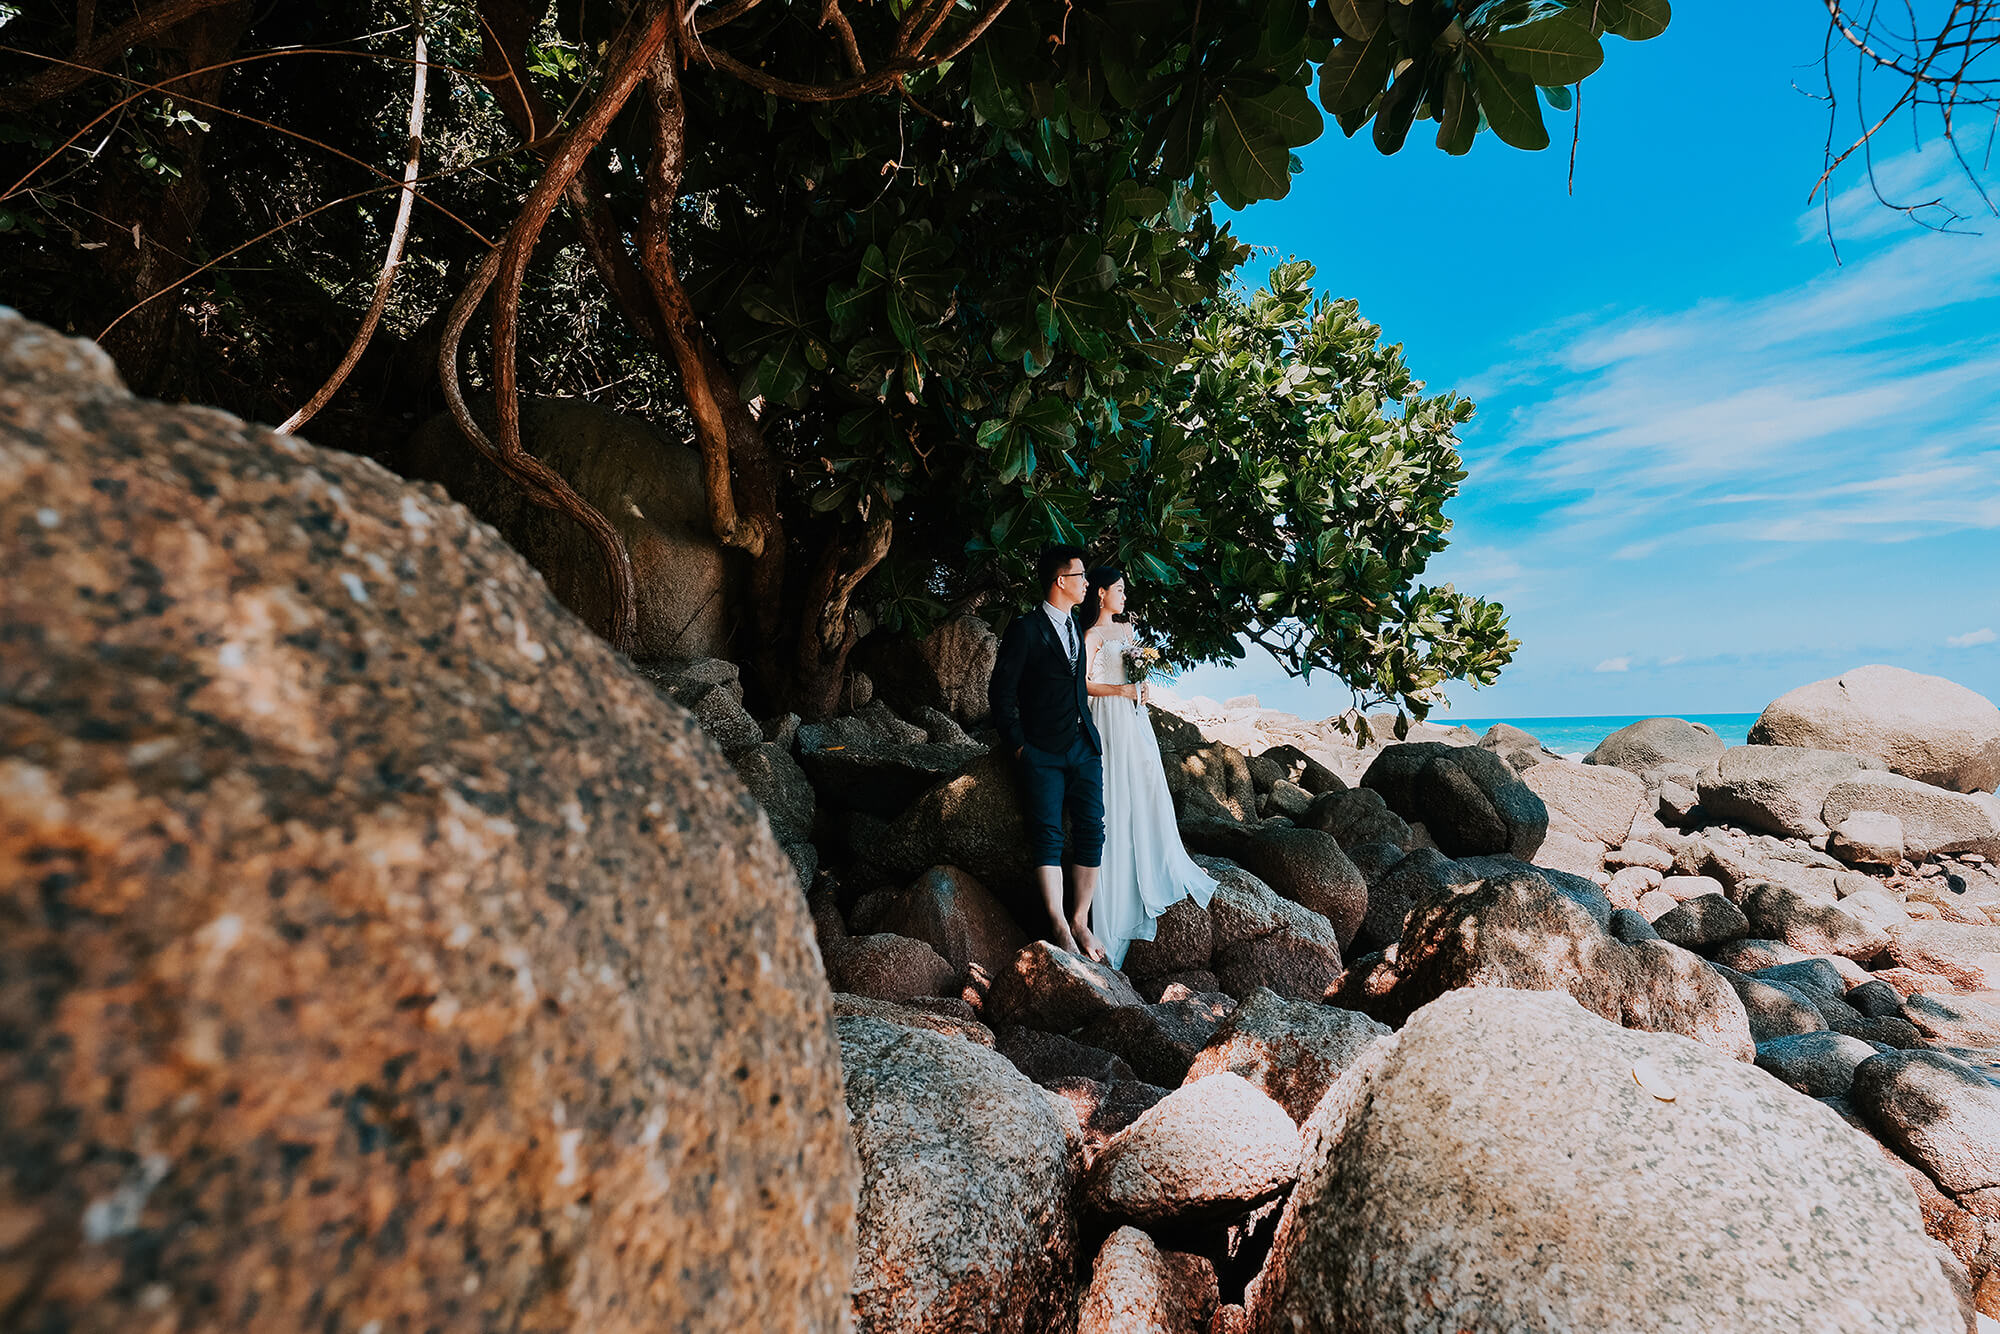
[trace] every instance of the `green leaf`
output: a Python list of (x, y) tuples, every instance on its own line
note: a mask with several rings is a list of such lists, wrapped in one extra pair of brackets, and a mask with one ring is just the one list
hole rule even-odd
[(1426, 80), (1423, 65), (1413, 62), (1394, 83), (1374, 118), (1373, 140), (1378, 151), (1385, 155), (1392, 155), (1402, 147), (1414, 118), (1414, 114)]
[(1570, 11), (1561, 11), (1521, 26), (1485, 35), (1480, 40), (1484, 49), (1531, 82), (1544, 87), (1576, 83), (1594, 73), (1604, 61), (1601, 46), (1585, 22), (1573, 17)]
[(1452, 155), (1463, 155), (1469, 151), (1476, 137), (1479, 113), (1473, 98), (1469, 82), (1459, 70), (1455, 69), (1447, 73), (1439, 117), (1440, 125), (1436, 142), (1438, 148)]
[(1289, 52), (1305, 38), (1312, 0), (1271, 0), (1267, 14), (1267, 26), (1264, 45), (1268, 53), (1277, 55)]
[(1341, 116), (1364, 110), (1381, 91), (1390, 74), (1393, 42), (1386, 30), (1379, 30), (1372, 38), (1347, 38), (1335, 46), (1321, 65), (1319, 91), (1321, 104), (1331, 113)]
[(1543, 87), (1539, 90), (1550, 107), (1560, 111), (1570, 111), (1574, 105), (1574, 100), (1570, 88), (1564, 86)]
[(1366, 38), (1374, 36), (1380, 28), (1387, 8), (1386, 0), (1328, 0), (1328, 8), (1344, 34), (1350, 38)]
[(1014, 72), (1000, 68), (1002, 45), (998, 40), (986, 40), (976, 45), (969, 59), (971, 69), (970, 98), (981, 121), (1011, 130), (1019, 129), (1028, 122), (1028, 109), (1020, 91), (1025, 81)]
[[(1671, 19), (1670, 0), (1594, 0), (1596, 14), (1605, 30), (1628, 40), (1639, 41), (1649, 40), (1665, 32)], [(1593, 0), (1582, 0), (1583, 5), (1590, 6)]]
[(1531, 151), (1547, 148), (1549, 141), (1532, 80), (1502, 65), (1477, 41), (1469, 40), (1464, 46), (1472, 75), (1472, 85), (1487, 121), (1500, 139), (1511, 146)]
[(1226, 94), (1215, 102), (1214, 150), (1217, 188), (1229, 206), (1240, 209), (1260, 199), (1280, 198), (1289, 192), (1289, 150), (1285, 143), (1262, 129), (1256, 110), (1244, 99)]

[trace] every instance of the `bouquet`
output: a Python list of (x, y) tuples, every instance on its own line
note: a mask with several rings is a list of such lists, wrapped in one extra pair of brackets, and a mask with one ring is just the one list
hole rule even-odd
[(1143, 709), (1146, 701), (1145, 684), (1161, 673), (1162, 655), (1158, 649), (1135, 638), (1125, 644), (1122, 657), (1127, 682), (1138, 685), (1140, 689), (1136, 691), (1135, 708)]

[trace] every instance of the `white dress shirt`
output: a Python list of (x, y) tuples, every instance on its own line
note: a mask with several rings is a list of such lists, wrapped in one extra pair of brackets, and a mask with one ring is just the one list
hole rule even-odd
[(1041, 605), (1044, 612), (1055, 626), (1073, 668), (1078, 660), (1078, 642), (1075, 623), (1072, 615), (1046, 601)]

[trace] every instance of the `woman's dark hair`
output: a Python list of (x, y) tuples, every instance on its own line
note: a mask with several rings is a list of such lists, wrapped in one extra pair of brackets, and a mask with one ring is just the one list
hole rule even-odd
[(1101, 610), (1102, 594), (1105, 589), (1125, 578), (1124, 572), (1116, 566), (1104, 565), (1090, 569), (1087, 578), (1088, 592), (1079, 612), (1081, 624), (1087, 629), (1096, 624)]

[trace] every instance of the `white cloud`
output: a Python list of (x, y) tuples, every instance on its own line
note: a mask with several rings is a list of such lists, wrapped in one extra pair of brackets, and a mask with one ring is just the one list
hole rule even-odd
[(1997, 637), (1995, 631), (1988, 626), (1967, 633), (1948, 637), (1946, 642), (1949, 647), (1962, 648), (1993, 643)]
[(1672, 656), (1665, 658), (1660, 661), (1660, 666), (1672, 666), (1677, 665), (1686, 661), (1686, 655), (1682, 654), (1677, 654)]
[[(2000, 235), (1943, 235), (1921, 230), (1850, 190), (1833, 204), (1846, 264), (1764, 295), (1696, 300), (1681, 310), (1600, 312), (1572, 320), (1524, 347), (1512, 363), (1486, 376), (1503, 387), (1488, 407), (1500, 418), (1468, 438), (1472, 470), (1481, 482), (1542, 502), (1548, 520), (1620, 560), (1642, 559), (1708, 536), (1771, 544), (1834, 540), (1893, 542), (1951, 531), (2000, 530), (2000, 339), (1972, 307), (2000, 302)], [(1949, 165), (1932, 152), (1877, 169), (1897, 197), (1921, 191)], [(1801, 238), (1823, 246), (1818, 209), (1801, 220)]]
[(1629, 671), (1632, 660), (1630, 656), (1619, 656), (1601, 661), (1592, 669), (1596, 673), (1620, 673)]

